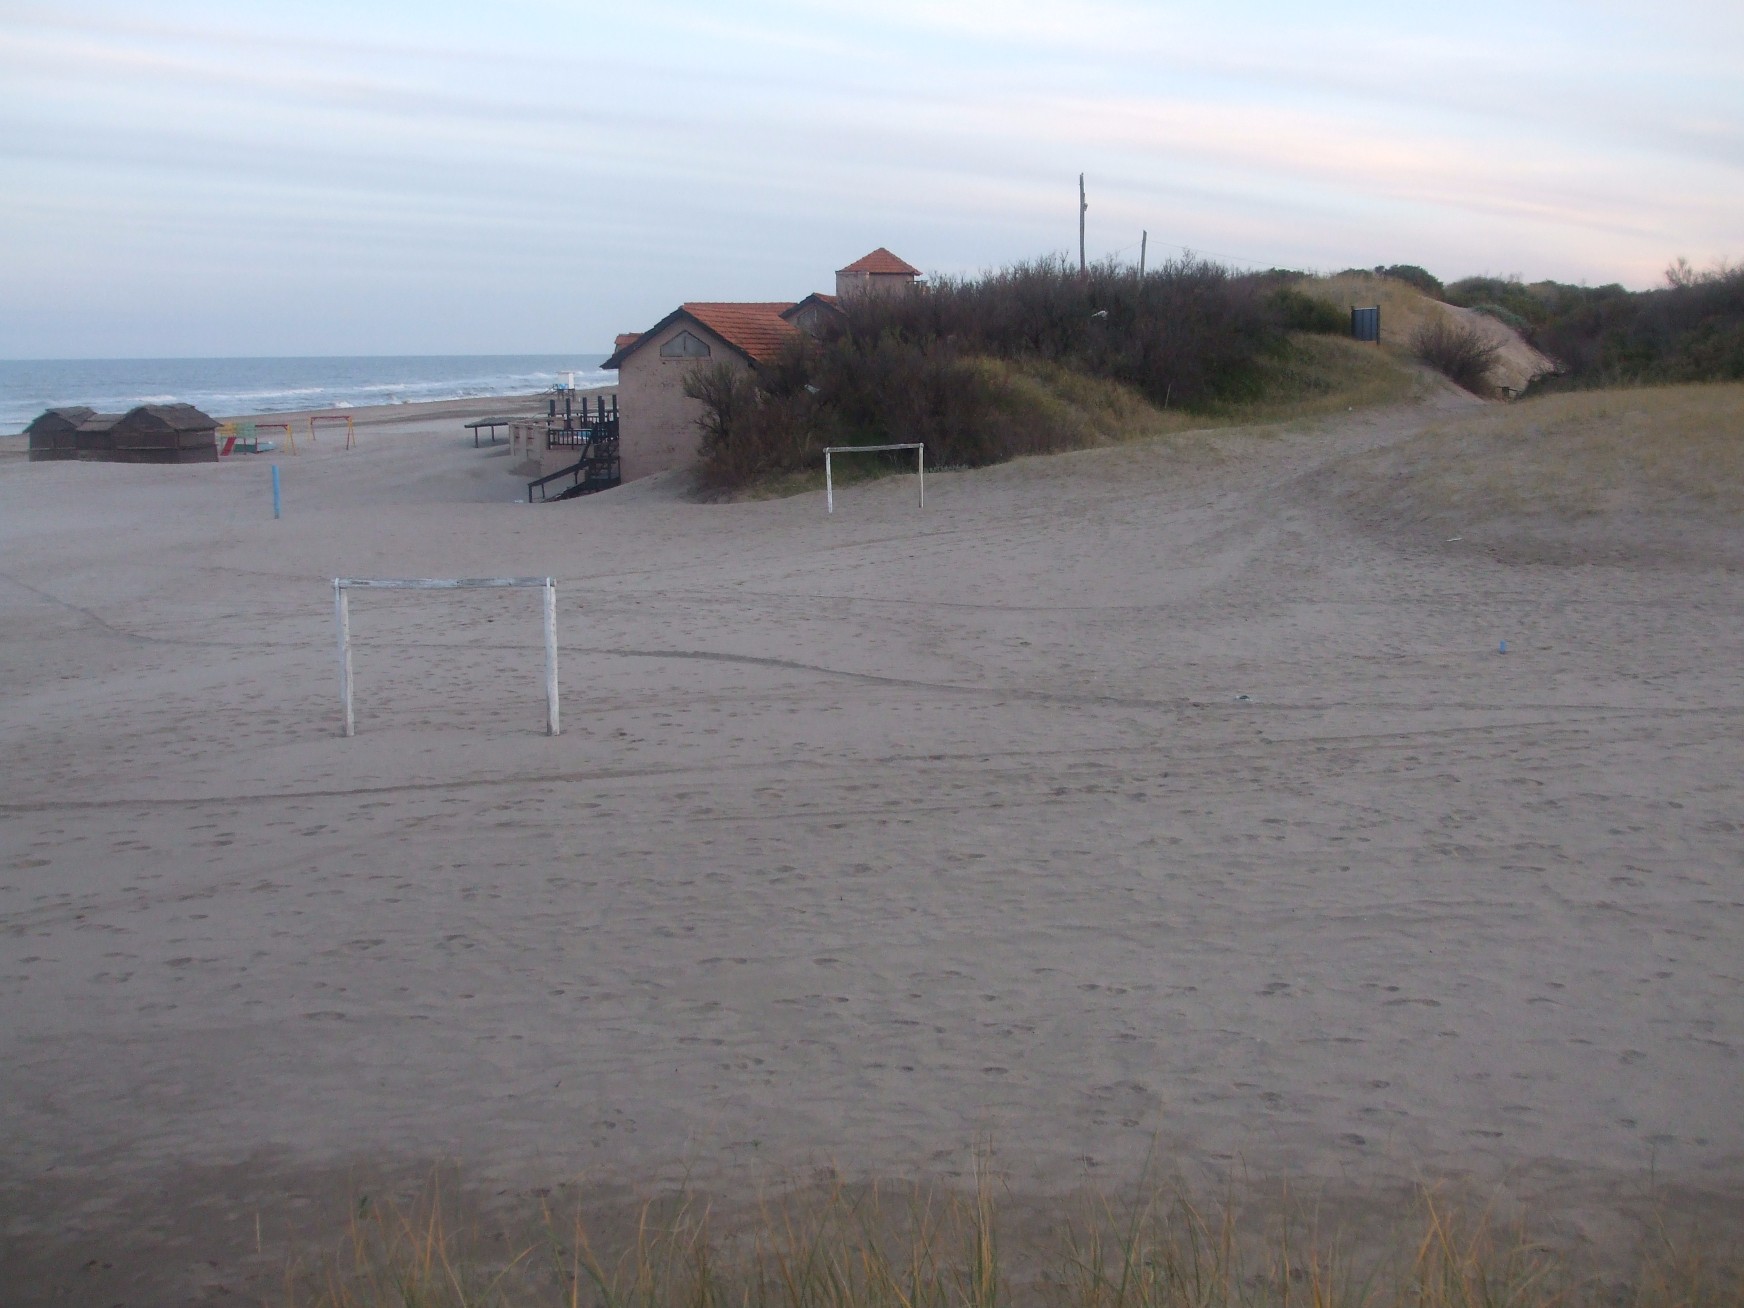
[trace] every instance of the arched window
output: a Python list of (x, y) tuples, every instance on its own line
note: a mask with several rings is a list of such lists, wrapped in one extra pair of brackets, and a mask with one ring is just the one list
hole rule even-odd
[(710, 358), (711, 352), (709, 345), (688, 331), (681, 331), (680, 333), (662, 344), (659, 348), (659, 356), (669, 358)]

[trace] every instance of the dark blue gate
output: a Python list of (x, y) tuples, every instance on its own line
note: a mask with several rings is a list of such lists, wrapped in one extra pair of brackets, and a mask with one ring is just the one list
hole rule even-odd
[(1351, 312), (1351, 334), (1357, 341), (1380, 343), (1380, 306), (1373, 307), (1352, 307)]

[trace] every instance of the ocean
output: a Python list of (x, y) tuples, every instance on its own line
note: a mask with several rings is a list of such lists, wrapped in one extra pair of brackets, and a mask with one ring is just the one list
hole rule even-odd
[(534, 393), (555, 386), (564, 372), (573, 372), (576, 387), (610, 384), (616, 375), (599, 370), (602, 354), (532, 355), (76, 360), (0, 360), (0, 434), (16, 434), (47, 407), (82, 404), (102, 412), (121, 412), (139, 404), (186, 402), (216, 417), (319, 408), (408, 403)]

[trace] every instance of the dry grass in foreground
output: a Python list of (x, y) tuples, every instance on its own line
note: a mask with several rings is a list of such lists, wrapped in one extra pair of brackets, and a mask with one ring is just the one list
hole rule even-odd
[(1565, 1308), (1598, 1304), (1632, 1308), (1716, 1308), (1744, 1304), (1744, 1270), (1734, 1250), (1714, 1250), (1658, 1232), (1638, 1251), (1604, 1250), (1604, 1271), (1585, 1268), (1529, 1235), (1420, 1191), (1414, 1211), (1385, 1232), (1319, 1226), (1311, 1212), (1253, 1214), (1230, 1203), (1201, 1208), (1178, 1194), (1159, 1193), (1123, 1209), (1090, 1202), (1014, 1237), (986, 1179), (971, 1194), (912, 1191), (898, 1195), (836, 1186), (756, 1207), (747, 1221), (717, 1221), (705, 1206), (682, 1198), (648, 1204), (608, 1247), (580, 1222), (546, 1213), (539, 1232), (513, 1248), (455, 1230), (450, 1209), (432, 1187), (409, 1211), (360, 1205), (344, 1249), (286, 1282), (288, 1308), (755, 1308), (1270, 1308)]
[(1347, 495), (1354, 504), (1395, 521), (1422, 521), (1463, 528), (1508, 517), (1570, 521), (1628, 515), (1687, 520), (1734, 521), (1744, 512), (1744, 384), (1726, 383), (1567, 393), (1486, 409), (1433, 428), (1404, 443), (1349, 462)]

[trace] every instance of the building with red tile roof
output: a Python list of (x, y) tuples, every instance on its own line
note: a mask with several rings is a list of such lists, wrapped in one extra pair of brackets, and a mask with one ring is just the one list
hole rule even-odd
[(797, 302), (685, 302), (645, 332), (620, 334), (603, 368), (617, 371), (621, 470), (625, 481), (688, 465), (697, 457), (702, 406), (684, 394), (684, 379), (698, 367), (718, 363), (752, 369), (772, 361), (784, 344), (802, 331), (814, 333), (843, 312), (838, 300), (846, 277), (850, 294), (876, 293), (914, 285), (920, 272), (881, 247), (837, 273), (838, 295), (815, 293)]
[(922, 276), (921, 271), (883, 247), (878, 248), (837, 272), (844, 273), (875, 275), (894, 275), (916, 278)]
[(921, 275), (919, 270), (882, 246), (836, 272), (836, 291), (839, 298), (902, 292), (914, 287)]

